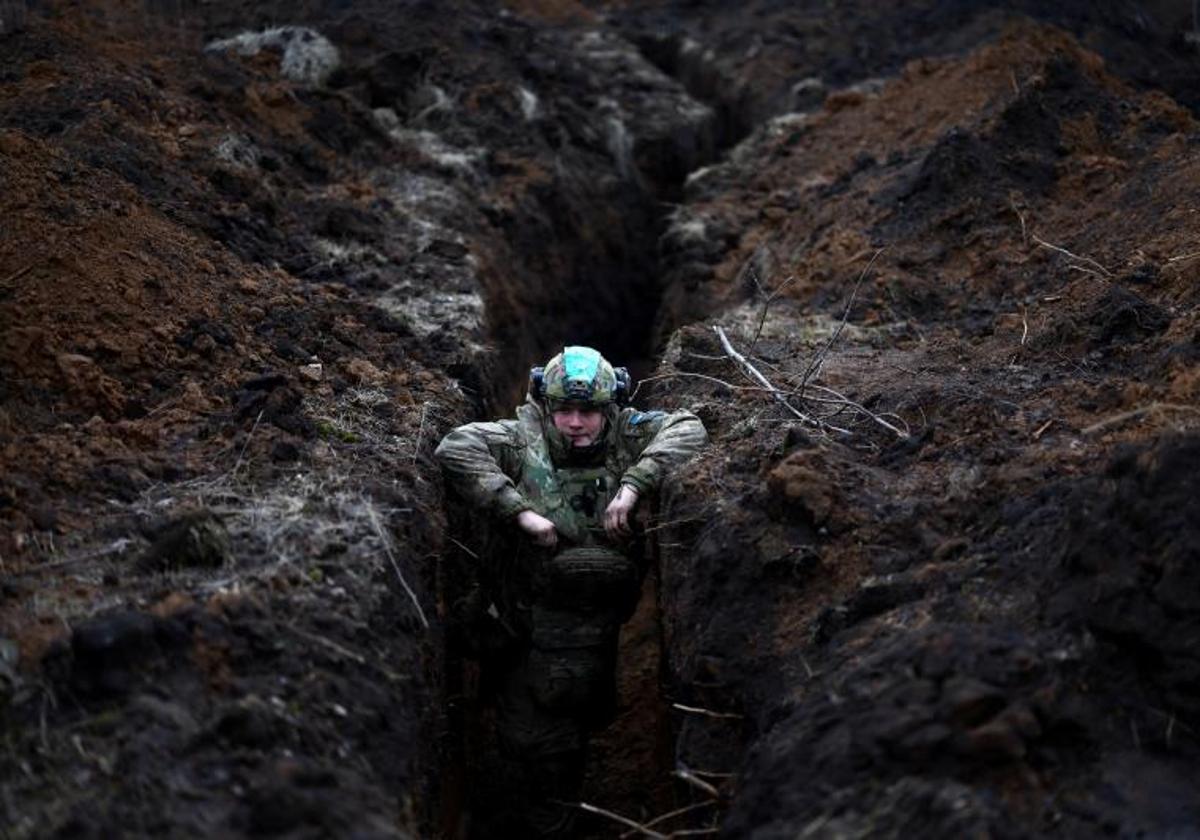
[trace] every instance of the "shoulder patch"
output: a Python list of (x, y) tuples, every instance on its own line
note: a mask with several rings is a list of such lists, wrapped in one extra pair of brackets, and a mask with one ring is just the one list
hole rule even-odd
[(635, 427), (645, 423), (657, 421), (666, 416), (666, 412), (662, 411), (649, 411), (647, 412), (638, 412), (630, 416), (627, 424), (631, 427)]

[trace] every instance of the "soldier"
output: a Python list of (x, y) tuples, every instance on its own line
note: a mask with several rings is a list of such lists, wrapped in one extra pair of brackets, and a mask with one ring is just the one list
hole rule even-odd
[(617, 631), (635, 608), (644, 571), (644, 550), (632, 514), (675, 467), (698, 451), (708, 440), (702, 424), (691, 412), (643, 412), (624, 406), (631, 394), (628, 371), (613, 367), (593, 348), (571, 346), (531, 373), (528, 395), (515, 419), (467, 424), (450, 432), (435, 451), (450, 484), (470, 506), (505, 524), (520, 537), (513, 545), (489, 551), (480, 565), (479, 616), (484, 608), (494, 617), (485, 665), (495, 686), (497, 733), (502, 751), (521, 766), (524, 801), (519, 807), (523, 830), (538, 837), (565, 836), (570, 830), (573, 811), (562, 803), (578, 799), (583, 776), (583, 756), (588, 733), (608, 723), (615, 711)]

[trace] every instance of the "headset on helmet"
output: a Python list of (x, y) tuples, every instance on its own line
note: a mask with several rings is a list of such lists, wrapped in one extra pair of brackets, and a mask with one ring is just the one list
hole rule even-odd
[(533, 367), (530, 372), (529, 391), (533, 398), (539, 400), (550, 399), (565, 402), (581, 402), (598, 406), (613, 402), (622, 406), (628, 403), (632, 392), (632, 379), (626, 367), (614, 367), (592, 348), (570, 345), (543, 366)]

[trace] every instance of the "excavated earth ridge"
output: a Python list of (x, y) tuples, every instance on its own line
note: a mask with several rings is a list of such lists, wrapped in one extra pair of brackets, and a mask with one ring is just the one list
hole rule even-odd
[(1200, 822), (1200, 580), (1196, 206), (1200, 178), (1191, 23), (1169, 4), (842, 3), (574, 2), (214, 3), (50, 2), (0, 5), (0, 727), (4, 736), (0, 804), (5, 836), (486, 837), (495, 777), (476, 668), (459, 653), (447, 608), (468, 583), (480, 528), (441, 489), (431, 447), (453, 424), (506, 412), (523, 391), (523, 371), (565, 341), (588, 343), (650, 375), (639, 400), (698, 412), (714, 440), (667, 491), (652, 520), (659, 562), (623, 642), (620, 717), (596, 742), (584, 799), (611, 814), (581, 819), (581, 837), (646, 832), (710, 831), (729, 837), (1192, 836)]

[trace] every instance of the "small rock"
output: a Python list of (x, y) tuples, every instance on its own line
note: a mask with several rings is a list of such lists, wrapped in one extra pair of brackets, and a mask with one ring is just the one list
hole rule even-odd
[(319, 382), (323, 374), (323, 367), (321, 363), (310, 363), (299, 368), (299, 375), (305, 380), (313, 382)]

